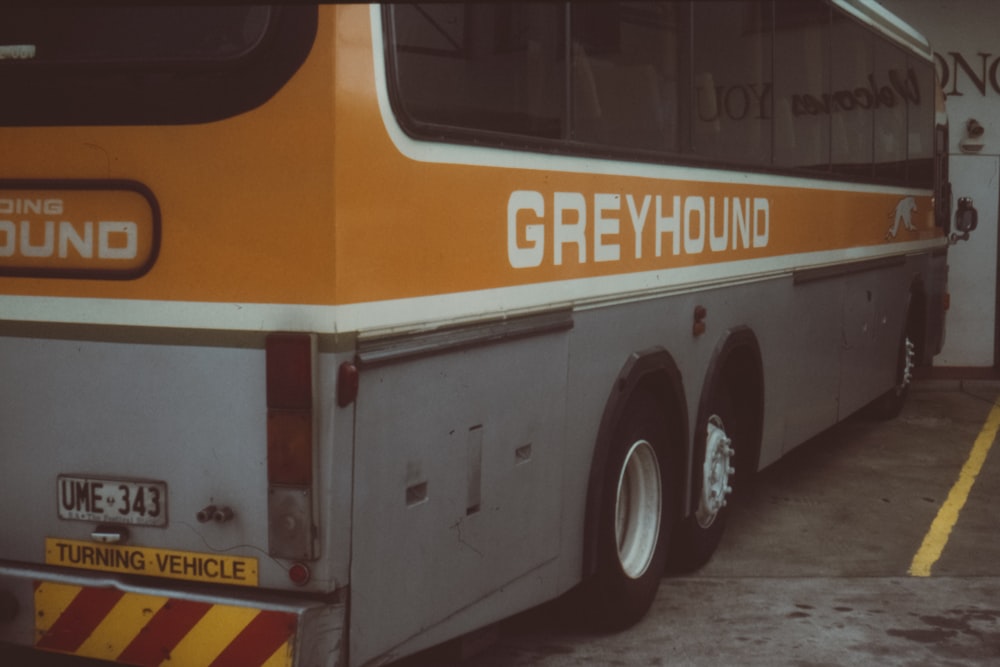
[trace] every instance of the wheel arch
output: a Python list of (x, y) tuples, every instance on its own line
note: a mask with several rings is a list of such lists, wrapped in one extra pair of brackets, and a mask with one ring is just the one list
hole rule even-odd
[[(672, 356), (661, 346), (633, 353), (622, 367), (613, 385), (602, 415), (590, 466), (585, 514), (583, 566), (583, 578), (593, 575), (597, 569), (598, 529), (604, 489), (604, 473), (609, 456), (614, 430), (632, 398), (646, 392), (652, 394), (664, 407), (672, 441), (680, 444), (678, 471), (687, 470), (689, 453), (688, 413), (681, 374)], [(686, 496), (688, 486), (684, 483), (683, 488)]]

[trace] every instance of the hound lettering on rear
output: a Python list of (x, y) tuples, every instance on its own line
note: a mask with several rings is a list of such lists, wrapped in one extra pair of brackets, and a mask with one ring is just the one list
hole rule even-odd
[(82, 184), (74, 188), (4, 189), (0, 182), (0, 275), (43, 277), (83, 277), (126, 278), (137, 277), (148, 271), (156, 258), (159, 236), (158, 208), (150, 193), (139, 185), (105, 189), (99, 185)]

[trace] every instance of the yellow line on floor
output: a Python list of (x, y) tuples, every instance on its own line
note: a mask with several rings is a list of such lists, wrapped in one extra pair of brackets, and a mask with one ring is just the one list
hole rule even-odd
[(941, 507), (912, 562), (909, 571), (910, 576), (929, 577), (933, 566), (941, 556), (950, 535), (966, 502), (977, 477), (995, 440), (1000, 424), (1000, 405), (995, 404), (988, 416), (956, 481), (945, 502)]

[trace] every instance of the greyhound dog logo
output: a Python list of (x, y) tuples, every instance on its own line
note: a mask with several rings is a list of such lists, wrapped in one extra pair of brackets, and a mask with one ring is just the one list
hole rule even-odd
[(893, 222), (886, 234), (886, 240), (894, 239), (898, 232), (901, 222), (907, 231), (917, 231), (912, 222), (912, 214), (918, 209), (914, 197), (910, 196), (902, 199), (897, 203), (893, 212), (888, 216)]

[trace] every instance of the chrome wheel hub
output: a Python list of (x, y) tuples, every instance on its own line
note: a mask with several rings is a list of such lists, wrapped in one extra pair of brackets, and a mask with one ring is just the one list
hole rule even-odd
[(912, 373), (915, 366), (914, 360), (915, 358), (915, 345), (907, 335), (904, 342), (904, 358), (903, 371), (899, 387), (897, 389), (897, 393), (902, 393), (910, 384), (912, 380)]
[(618, 480), (615, 507), (615, 535), (619, 559), (623, 572), (632, 579), (640, 578), (646, 571), (652, 561), (657, 546), (662, 510), (662, 487), (658, 460), (653, 446), (647, 440), (638, 440), (631, 447), (625, 458)]
[(709, 527), (715, 520), (718, 514), (727, 503), (727, 496), (732, 493), (731, 480), (735, 470), (731, 463), (734, 452), (731, 438), (727, 436), (722, 419), (713, 414), (708, 420), (705, 449), (705, 456), (702, 469), (701, 495), (695, 515), (699, 525), (704, 528)]

